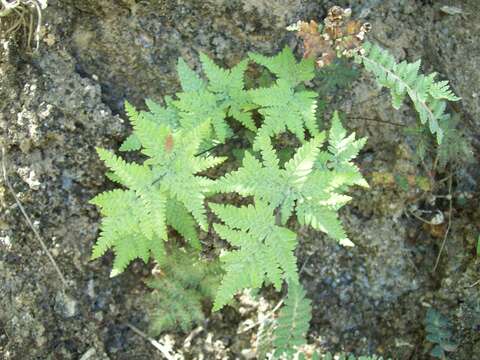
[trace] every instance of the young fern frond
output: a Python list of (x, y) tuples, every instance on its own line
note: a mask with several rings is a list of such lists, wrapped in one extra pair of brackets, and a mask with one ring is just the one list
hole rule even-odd
[(226, 122), (225, 119), (227, 115), (225, 109), (220, 108), (217, 103), (217, 97), (212, 93), (207, 90), (201, 90), (193, 92), (185, 92), (177, 94), (178, 100), (174, 102), (175, 105), (179, 110), (181, 128), (186, 129), (192, 129), (201, 125), (207, 122), (209, 122), (213, 128), (216, 137), (220, 142), (224, 142), (227, 138), (231, 136), (231, 131)]
[(199, 250), (201, 249), (201, 245), (198, 237), (197, 228), (197, 224), (195, 220), (184, 205), (180, 202), (174, 198), (170, 198), (166, 205), (166, 220), (167, 224), (177, 231), (189, 244), (193, 248)]
[(300, 283), (289, 283), (288, 291), (288, 295), (278, 317), (276, 326), (273, 332), (274, 357), (289, 359), (297, 352), (299, 347), (306, 344), (306, 335), (309, 328), (309, 323), (311, 319), (311, 313), (312, 309), (310, 300), (306, 297), (306, 293)]
[(153, 336), (158, 336), (162, 331), (170, 330), (188, 332), (194, 324), (204, 320), (204, 314), (202, 310), (202, 303), (206, 300), (212, 300), (220, 280), (221, 271), (218, 261), (209, 262), (199, 259), (198, 251), (184, 251), (180, 249), (175, 249), (159, 264), (161, 273), (154, 278), (147, 281), (147, 285), (154, 290), (147, 297), (145, 303), (150, 319), (149, 333)]
[(214, 224), (214, 228), (220, 237), (228, 241), (236, 249), (226, 252), (221, 257), (226, 273), (217, 292), (213, 309), (218, 310), (228, 303), (233, 296), (240, 290), (248, 288), (259, 289), (264, 282), (271, 282), (279, 291), (283, 281), (298, 282), (298, 274), (294, 252), (297, 242), (295, 233), (275, 224), (275, 216), (271, 207), (263, 202), (257, 201), (255, 205), (244, 206), (239, 208), (231, 205), (210, 204), (211, 209), (225, 224)]
[(409, 63), (405, 61), (397, 63), (394, 57), (387, 51), (376, 45), (365, 43), (363, 47), (365, 53), (356, 56), (357, 61), (363, 64), (367, 70), (373, 73), (376, 78), (378, 84), (389, 89), (392, 97), (392, 104), (395, 109), (399, 108), (407, 95), (412, 101), (422, 124), (428, 123), (431, 133), (436, 135), (437, 143), (440, 144), (443, 138), (443, 131), (440, 124), (441, 121), (448, 119), (449, 115), (445, 113), (446, 105), (446, 101), (456, 101), (461, 100), (451, 90), (447, 81), (435, 82), (436, 72), (429, 75), (419, 74), (420, 64), (420, 60), (414, 63)]
[(201, 54), (200, 58), (203, 68), (208, 80), (208, 90), (216, 95), (219, 107), (226, 110), (227, 115), (235, 119), (248, 129), (255, 132), (257, 129), (252, 118), (252, 114), (248, 111), (243, 110), (251, 106), (251, 102), (249, 94), (245, 89), (244, 78), (244, 74), (248, 65), (248, 60), (243, 60), (231, 69), (227, 70), (219, 67), (209, 58), (205, 54)]
[(164, 250), (162, 238), (154, 233), (154, 229), (151, 228), (149, 221), (151, 215), (147, 212), (146, 208), (137, 194), (132, 190), (124, 190), (118, 189), (100, 194), (89, 202), (99, 207), (103, 216), (101, 227), (101, 232), (96, 244), (93, 248), (92, 255), (93, 260), (103, 255), (108, 249), (112, 248), (116, 254), (111, 273), (112, 277), (122, 272), (130, 262), (136, 258), (141, 258), (144, 262), (148, 261), (150, 254), (157, 260), (163, 258)]
[[(125, 110), (130, 122), (134, 127), (140, 120), (140, 118), (145, 118), (151, 122), (159, 125), (163, 125), (169, 128), (174, 129), (178, 128), (179, 122), (179, 118), (178, 111), (171, 103), (172, 100), (168, 97), (166, 99), (167, 106), (163, 107), (151, 100), (146, 98), (145, 102), (149, 111), (138, 111), (129, 103), (125, 101)], [(123, 142), (119, 149), (121, 151), (135, 151), (141, 149), (142, 145), (135, 132), (134, 132)]]
[(176, 69), (183, 92), (194, 92), (204, 90), (206, 86), (205, 82), (204, 82), (196, 72), (192, 70), (182, 58), (179, 58), (178, 60)]
[[(138, 198), (145, 212), (145, 216), (141, 218), (141, 228), (142, 232), (147, 238), (152, 239), (155, 234), (158, 238), (166, 240), (165, 204), (167, 196), (165, 192), (151, 186), (155, 179), (154, 172), (147, 166), (134, 163), (128, 163), (107, 150), (98, 148), (97, 151), (101, 160), (120, 178), (122, 183)], [(100, 206), (110, 206), (109, 201), (117, 201), (116, 193), (111, 192), (109, 197), (107, 194), (101, 198)], [(94, 198), (91, 203), (97, 203)]]
[(161, 106), (152, 100), (146, 98), (145, 103), (149, 111), (142, 111), (141, 114), (149, 120), (156, 123), (160, 125), (164, 125), (173, 129), (177, 129), (179, 126), (179, 117), (178, 110), (173, 104), (173, 99), (167, 95), (164, 99), (165, 103), (165, 106)]

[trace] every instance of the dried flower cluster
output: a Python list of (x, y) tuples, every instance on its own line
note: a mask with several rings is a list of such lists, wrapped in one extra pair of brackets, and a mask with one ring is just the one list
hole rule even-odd
[(328, 12), (327, 16), (324, 20), (323, 28), (318, 23), (313, 20), (309, 22), (301, 21), (288, 29), (297, 31), (297, 36), (303, 39), (304, 53), (304, 58), (314, 58), (318, 67), (321, 68), (332, 63), (335, 58), (340, 57), (353, 57), (354, 55), (362, 52), (362, 44), (365, 39), (365, 35), (371, 28), (370, 23), (362, 23), (356, 20), (351, 20), (351, 9), (344, 9), (338, 6), (333, 6)]

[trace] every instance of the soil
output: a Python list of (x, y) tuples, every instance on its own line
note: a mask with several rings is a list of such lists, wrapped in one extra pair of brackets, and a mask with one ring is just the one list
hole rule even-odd
[[(372, 187), (353, 191), (353, 200), (341, 214), (355, 248), (343, 248), (317, 232), (300, 229), (299, 263), (302, 267), (302, 281), (315, 308), (308, 338), (313, 347), (324, 351), (375, 354), (396, 359), (430, 359), (431, 343), (427, 341), (423, 319), (430, 306), (450, 319), (458, 346), (447, 358), (468, 360), (480, 357), (480, 263), (475, 251), (480, 229), (480, 131), (480, 23), (477, 18), (480, 7), (478, 0), (451, 1), (407, 0), (324, 1), (292, 0), (178, 0), (156, 1), (114, 0), (50, 0), (43, 14), (39, 51), (29, 51), (23, 30), (0, 35), (0, 144), (6, 151), (7, 175), (16, 195), (67, 280), (64, 285), (23, 216), (3, 177), (0, 181), (0, 359), (163, 359), (161, 353), (127, 324), (146, 329), (147, 319), (141, 301), (147, 290), (142, 280), (148, 276), (152, 267), (136, 261), (123, 275), (109, 279), (112, 256), (90, 262), (90, 253), (98, 233), (99, 213), (87, 200), (113, 185), (104, 177), (105, 169), (95, 153), (95, 146), (116, 149), (130, 131), (122, 109), (125, 99), (142, 108), (145, 97), (158, 101), (180, 89), (174, 67), (179, 56), (198, 69), (198, 52), (205, 52), (223, 66), (233, 66), (250, 51), (272, 54), (287, 45), (299, 51), (299, 41), (284, 28), (300, 19), (322, 20), (331, 5), (350, 6), (354, 14), (372, 23), (371, 39), (394, 53), (398, 60), (422, 60), (424, 72), (437, 71), (441, 78), (449, 79), (456, 94), (463, 99), (449, 109), (460, 117), (460, 124), (474, 150), (474, 162), (436, 175), (428, 186), (400, 186), (394, 179), (399, 177), (430, 178), (424, 167), (414, 161), (414, 150), (405, 134), (390, 123), (413, 124), (418, 120), (408, 104), (395, 112), (388, 98), (365, 73), (346, 89), (335, 93), (327, 109), (338, 109), (347, 114), (346, 127), (370, 139), (357, 161)], [(255, 330), (240, 332), (278, 302), (280, 295), (267, 290), (258, 297), (240, 296), (238, 305), (210, 316), (193, 334), (171, 333), (160, 338), (188, 359), (255, 359)], [(431, 227), (413, 214), (420, 214), (429, 219), (437, 213), (445, 217), (444, 223)], [(451, 223), (438, 266), (434, 269), (450, 217)], [(448, 200), (450, 174), (452, 178), (452, 209)]]

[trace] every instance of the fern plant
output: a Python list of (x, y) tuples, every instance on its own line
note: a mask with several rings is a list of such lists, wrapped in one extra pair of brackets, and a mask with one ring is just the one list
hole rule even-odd
[[(329, 129), (317, 122), (318, 94), (306, 87), (315, 75), (315, 67), (333, 64), (335, 56), (357, 57), (377, 78), (380, 84), (391, 89), (394, 106), (398, 107), (407, 95), (411, 98), (423, 123), (427, 122), (440, 143), (444, 132), (439, 124), (447, 120), (444, 100), (457, 100), (445, 82), (434, 82), (434, 75), (426, 76), (417, 74), (419, 64), (396, 63), (388, 54), (374, 46), (362, 45), (364, 26), (337, 24), (336, 10), (331, 11), (322, 35), (312, 23), (303, 32), (309, 53), (321, 55), (320, 61), (308, 58), (297, 61), (288, 46), (272, 58), (253, 53), (231, 69), (222, 69), (204, 54), (199, 54), (204, 77), (191, 69), (184, 60), (178, 59), (177, 70), (182, 90), (171, 97), (166, 97), (163, 106), (150, 100), (146, 101), (147, 111), (138, 111), (127, 102), (125, 107), (134, 131), (119, 148), (124, 152), (138, 152), (138, 162), (129, 162), (105, 149), (96, 149), (110, 172), (106, 175), (120, 187), (97, 195), (91, 202), (99, 207), (102, 217), (99, 239), (93, 249), (92, 258), (98, 258), (111, 248), (115, 254), (111, 276), (119, 275), (136, 257), (146, 262), (152, 258), (165, 274), (147, 283), (154, 289), (151, 298), (159, 309), (152, 317), (153, 333), (178, 327), (184, 330), (202, 319), (202, 298), (214, 298), (213, 310), (219, 311), (244, 289), (258, 289), (271, 283), (276, 290), (288, 289), (288, 296), (278, 318), (262, 328), (275, 357), (291, 357), (305, 341), (312, 307), (300, 283), (296, 257), (297, 235), (289, 226), (295, 222), (321, 232), (345, 246), (352, 246), (337, 212), (352, 199), (347, 193), (354, 186), (369, 187), (354, 161), (366, 142), (365, 138), (358, 139), (343, 127), (338, 113), (334, 111)], [(245, 73), (251, 60), (271, 72), (275, 80), (267, 86), (246, 90)], [(219, 265), (223, 270), (212, 273), (201, 260), (201, 252), (211, 251), (221, 253)], [(244, 129), (246, 149), (233, 149), (230, 141), (239, 127)], [(242, 165), (234, 170), (234, 163), (221, 165), (241, 150), (245, 152)], [(338, 37), (339, 29), (359, 31), (353, 37)], [(223, 247), (211, 241), (215, 235), (226, 241)], [(287, 149), (282, 142), (285, 138), (298, 145)], [(236, 200), (227, 204), (220, 201), (227, 198)], [(222, 151), (228, 156), (217, 156)]]

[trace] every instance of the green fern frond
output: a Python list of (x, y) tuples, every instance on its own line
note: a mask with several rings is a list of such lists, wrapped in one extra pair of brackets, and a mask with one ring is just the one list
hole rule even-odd
[(211, 209), (225, 224), (215, 224), (214, 228), (220, 237), (228, 241), (236, 250), (228, 251), (221, 257), (226, 272), (215, 298), (214, 310), (219, 310), (239, 291), (246, 288), (260, 288), (265, 281), (271, 282), (279, 290), (283, 280), (298, 281), (298, 276), (295, 257), (293, 253), (297, 243), (295, 233), (285, 228), (275, 225), (275, 217), (270, 206), (262, 202), (257, 202), (255, 206), (251, 205), (239, 208), (229, 205), (210, 204)]
[(135, 132), (142, 142), (142, 152), (151, 157), (144, 163), (152, 166), (151, 170), (154, 175), (154, 179), (151, 184), (158, 183), (160, 189), (167, 191), (169, 195), (181, 202), (186, 209), (191, 212), (202, 229), (207, 229), (204, 204), (205, 195), (214, 181), (195, 174), (222, 163), (225, 159), (208, 156), (196, 156), (203, 139), (209, 136), (209, 121), (189, 131), (183, 130), (172, 132), (153, 123), (143, 117), (141, 124), (135, 127)]
[(413, 63), (408, 63), (405, 61), (397, 63), (394, 57), (387, 51), (369, 43), (365, 43), (364, 47), (365, 53), (362, 55), (357, 55), (357, 60), (364, 65), (367, 70), (373, 73), (377, 80), (378, 84), (389, 89), (392, 97), (392, 104), (395, 109), (399, 108), (407, 95), (410, 97), (418, 114), (422, 124), (428, 123), (431, 133), (436, 135), (437, 143), (440, 144), (443, 138), (443, 132), (439, 122), (446, 119), (449, 116), (445, 113), (446, 101), (456, 101), (460, 100), (450, 89), (447, 81), (435, 82), (436, 72), (429, 75), (419, 74), (420, 65), (420, 61)]
[(299, 347), (306, 344), (306, 335), (309, 328), (309, 323), (311, 319), (311, 301), (306, 296), (305, 289), (298, 283), (289, 283), (288, 291), (288, 295), (278, 317), (276, 326), (273, 332), (273, 345), (275, 349), (274, 356), (279, 357), (283, 356), (287, 359), (291, 359), (298, 350)]
[(196, 221), (202, 229), (207, 229), (204, 199), (214, 181), (196, 174), (222, 162), (225, 158), (217, 158), (209, 156), (195, 156), (202, 141), (210, 132), (209, 122), (188, 131), (182, 130), (173, 131), (165, 125), (157, 123), (128, 107), (134, 128), (134, 134), (142, 146), (141, 152), (149, 157), (143, 164), (128, 163), (105, 149), (97, 149), (100, 157), (111, 170), (116, 180), (128, 189), (102, 194), (91, 201), (102, 209), (103, 218), (100, 237), (93, 253), (94, 258), (102, 255), (108, 248), (112, 248), (116, 254), (112, 275), (122, 272), (131, 260), (141, 258), (146, 262), (151, 254), (158, 262), (164, 257), (163, 241), (167, 239), (167, 224), (175, 229), (195, 248), (201, 247), (195, 229)]
[(147, 238), (151, 239), (155, 235), (162, 239), (166, 239), (165, 205), (166, 199), (166, 193), (158, 189), (152, 189), (152, 184), (154, 181), (154, 175), (150, 168), (144, 165), (140, 165), (135, 163), (128, 163), (119, 157), (104, 149), (98, 148), (97, 151), (101, 160), (121, 179), (122, 183), (133, 191), (140, 200), (146, 215), (142, 220), (142, 232)]
[(178, 201), (174, 199), (170, 199), (167, 203), (166, 208), (166, 222), (174, 229), (184, 238), (189, 242), (190, 246), (195, 249), (200, 250), (201, 246), (198, 236), (196, 226), (196, 221), (188, 211), (184, 205)]
[(303, 142), (305, 138), (305, 130), (309, 131), (312, 136), (318, 134), (318, 127), (316, 117), (316, 112), (317, 104), (316, 100), (317, 94), (311, 91), (295, 91), (291, 85), (285, 79), (279, 79), (274, 86), (267, 88), (262, 88), (249, 91), (253, 102), (260, 107), (258, 111), (264, 116), (264, 122), (258, 131), (257, 135), (254, 142), (254, 149), (257, 150), (260, 139), (262, 138), (275, 136), (288, 130), (297, 136), (299, 140)]
[(368, 188), (368, 184), (365, 180), (356, 165), (351, 161), (357, 157), (360, 151), (366, 143), (367, 137), (355, 140), (355, 132), (348, 135), (346, 131), (343, 127), (339, 117), (338, 112), (335, 111), (332, 118), (332, 122), (328, 139), (329, 147), (328, 145), (329, 154), (325, 153), (320, 153), (317, 165), (324, 169), (328, 168), (332, 169), (339, 174), (340, 178), (344, 179), (342, 184), (347, 186), (356, 185)]
[[(140, 149), (141, 148), (141, 144), (138, 138), (133, 134), (131, 134), (122, 144), (119, 149), (121, 151), (135, 151)], [(129, 119), (130, 123), (135, 123), (140, 115), (140, 114), (127, 100), (125, 103), (125, 111)]]
[(358, 140), (355, 140), (355, 133), (351, 133), (347, 138), (347, 133), (341, 123), (338, 113), (335, 111), (333, 115), (331, 127), (329, 133), (329, 150), (333, 156), (333, 161), (337, 164), (344, 164), (355, 158), (366, 143), (367, 138), (362, 138)]
[(309, 225), (318, 230), (325, 232), (330, 236), (342, 242), (347, 242), (347, 238), (337, 214), (338, 210), (349, 201), (350, 197), (344, 194), (350, 186), (357, 185), (368, 186), (357, 167), (351, 161), (365, 143), (365, 139), (355, 140), (355, 134), (348, 135), (341, 125), (338, 114), (334, 114), (332, 125), (329, 135), (329, 153), (322, 152), (320, 148), (326, 135), (322, 132), (299, 148), (290, 160), (285, 163), (284, 168), (280, 167), (278, 157), (271, 144), (269, 138), (262, 138), (257, 142), (262, 155), (263, 163), (249, 153), (245, 154), (242, 167), (236, 171), (229, 173), (217, 181), (214, 190), (221, 192), (236, 192), (243, 196), (253, 196), (257, 199), (267, 202), (271, 207), (280, 209), (281, 221), (285, 224), (296, 208), (297, 218), (301, 224)]
[[(149, 111), (142, 111), (138, 112), (129, 102), (125, 102), (125, 110), (130, 122), (133, 126), (141, 122), (140, 118), (144, 117), (152, 123), (166, 126), (167, 128), (176, 129), (179, 124), (179, 118), (178, 111), (171, 103), (171, 99), (167, 98), (166, 97), (167, 107), (163, 107), (152, 100), (148, 99), (145, 102)], [(141, 142), (136, 133), (132, 133), (122, 144), (119, 149), (121, 151), (133, 151), (140, 150), (142, 146)]]
[(146, 283), (153, 290), (146, 299), (145, 303), (150, 319), (149, 333), (153, 336), (158, 336), (162, 331), (170, 330), (188, 332), (193, 325), (202, 322), (205, 316), (202, 310), (202, 303), (206, 300), (211, 300), (219, 284), (221, 272), (218, 262), (208, 262), (200, 259), (197, 251), (183, 251), (180, 249), (171, 251), (160, 265), (161, 274)]
[(136, 136), (132, 134), (127, 137), (121, 145), (119, 149), (119, 151), (125, 152), (130, 151), (135, 151), (140, 149), (141, 148), (141, 144), (139, 140)]
[(149, 120), (158, 124), (166, 126), (170, 128), (175, 129), (179, 127), (179, 117), (178, 110), (173, 104), (173, 98), (166, 96), (165, 99), (166, 106), (161, 106), (157, 103), (150, 99), (146, 99), (145, 103), (149, 111), (142, 112), (140, 113)]
[(222, 142), (233, 134), (225, 119), (230, 116), (252, 131), (257, 131), (250, 113), (243, 109), (251, 107), (249, 94), (244, 88), (244, 74), (248, 64), (247, 59), (241, 62), (231, 69), (222, 69), (203, 53), (200, 57), (203, 70), (207, 77), (208, 83), (201, 80), (198, 75), (189, 68), (183, 60), (179, 60), (177, 68), (181, 81), (183, 92), (177, 94), (178, 100), (173, 102), (174, 106), (179, 109), (180, 123), (183, 128), (188, 129), (198, 126), (206, 121), (210, 121), (214, 131), (215, 138)]
[(299, 62), (297, 62), (290, 48), (286, 46), (280, 53), (272, 57), (269, 57), (254, 53), (249, 53), (249, 58), (255, 62), (266, 67), (270, 71), (280, 79), (284, 80), (289, 86), (294, 87), (303, 82), (308, 81), (313, 79), (315, 75), (315, 68), (313, 59), (303, 59)]

